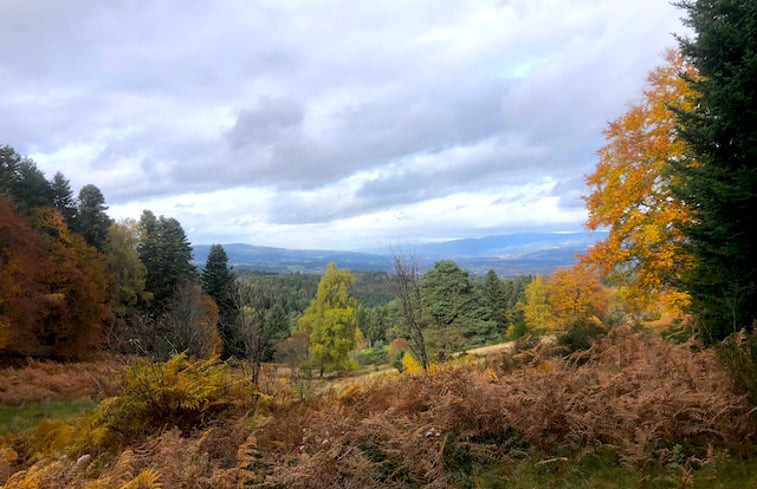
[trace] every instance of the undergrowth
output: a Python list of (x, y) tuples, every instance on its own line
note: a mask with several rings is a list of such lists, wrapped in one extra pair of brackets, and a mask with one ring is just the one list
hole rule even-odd
[[(437, 366), (430, 372), (381, 375), (300, 401), (296, 395), (276, 395), (259, 406), (255, 415), (246, 414), (251, 396), (211, 381), (213, 387), (197, 385), (186, 390), (194, 396), (208, 396), (208, 402), (190, 402), (178, 394), (166, 405), (144, 387), (161, 384), (160, 392), (173, 395), (173, 384), (188, 386), (202, 380), (194, 374), (224, 370), (216, 362), (199, 369), (201, 363), (180, 359), (181, 368), (152, 365), (139, 371), (120, 395), (90, 417), (71, 424), (71, 440), (88, 431), (91, 445), (48, 447), (37, 455), (22, 450), (34, 444), (34, 436), (3, 449), (18, 451), (6, 488), (170, 487), (175, 488), (344, 488), (605, 487), (713, 487), (753, 487), (755, 420), (749, 401), (731, 390), (730, 378), (713, 351), (613, 331), (585, 351), (565, 358), (546, 358), (536, 351), (517, 366), (511, 361)], [(194, 380), (164, 381), (191, 371)], [(98, 429), (105, 429), (112, 437), (94, 436)], [(93, 454), (91, 459), (75, 461), (81, 453)], [(165, 406), (179, 410), (166, 417)], [(146, 427), (130, 432), (133, 425)]]

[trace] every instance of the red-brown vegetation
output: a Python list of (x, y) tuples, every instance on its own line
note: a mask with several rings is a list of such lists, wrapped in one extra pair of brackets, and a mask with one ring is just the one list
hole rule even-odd
[(170, 430), (128, 448), (104, 471), (91, 462), (79, 467), (72, 461), (42, 460), (24, 474), (13, 475), (6, 488), (37, 487), (23, 484), (30, 476), (46, 482), (38, 487), (62, 488), (107, 487), (136, 487), (211, 488), (254, 487), (285, 488), (457, 487), (453, 476), (470, 469), (471, 464), (501, 464), (527, 456), (581, 458), (599, 449), (615, 453), (624, 464), (635, 466), (651, 461), (664, 464), (684, 456), (705, 462), (719, 448), (751, 447), (756, 435), (749, 401), (732, 391), (730, 379), (712, 351), (696, 349), (692, 344), (672, 345), (657, 339), (614, 333), (595, 345), (592, 349), (566, 359), (542, 359), (518, 369), (465, 364), (443, 366), (426, 373), (390, 375), (301, 402), (274, 397), (260, 405), (257, 415), (225, 418), (192, 433)]

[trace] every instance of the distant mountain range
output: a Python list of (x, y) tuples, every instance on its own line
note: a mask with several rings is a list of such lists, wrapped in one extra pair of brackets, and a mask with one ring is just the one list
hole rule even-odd
[[(583, 252), (597, 240), (606, 237), (605, 232), (578, 232), (574, 233), (519, 233), (407, 246), (402, 246), (402, 253), (414, 255), (422, 269), (430, 268), (436, 260), (453, 259), (462, 267), (474, 273), (483, 273), (493, 268), (498, 274), (510, 276), (533, 273), (548, 273), (558, 267), (571, 265), (576, 262), (575, 255)], [(329, 262), (334, 262), (340, 267), (345, 267), (355, 271), (390, 271), (392, 266), (391, 250), (372, 250), (368, 252), (324, 250), (298, 250), (234, 243), (223, 244), (231, 266), (238, 270), (254, 270), (276, 273), (294, 272), (311, 273), (322, 273)], [(195, 245), (194, 250), (195, 264), (202, 268), (206, 260), (211, 245)]]

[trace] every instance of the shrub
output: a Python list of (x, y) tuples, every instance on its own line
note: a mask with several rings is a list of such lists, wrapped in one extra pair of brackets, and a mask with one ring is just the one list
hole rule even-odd
[(122, 389), (119, 395), (103, 400), (91, 414), (75, 420), (45, 421), (37, 428), (31, 438), (31, 449), (42, 454), (51, 454), (64, 448), (75, 453), (89, 453), (119, 448), (141, 440), (166, 427), (176, 427), (185, 432), (204, 425), (231, 411), (252, 406), (254, 390), (243, 377), (234, 377), (227, 365), (219, 361), (217, 357), (201, 360), (188, 359), (185, 354), (177, 354), (164, 364), (146, 359), (138, 359), (133, 363), (124, 376)]

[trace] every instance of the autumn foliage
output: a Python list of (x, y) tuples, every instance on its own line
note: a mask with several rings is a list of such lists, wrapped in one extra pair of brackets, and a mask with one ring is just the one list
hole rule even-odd
[(594, 172), (585, 178), (591, 192), (585, 199), (589, 217), (587, 225), (591, 230), (610, 226), (608, 237), (594, 245), (583, 258), (618, 286), (628, 302), (641, 312), (654, 307), (656, 303), (673, 312), (679, 312), (688, 302), (688, 296), (671, 285), (691, 266), (691, 258), (681, 253), (680, 247), (683, 237), (676, 224), (690, 219), (686, 204), (675, 197), (672, 191), (672, 182), (667, 170), (670, 161), (683, 159), (687, 144), (677, 136), (676, 117), (672, 107), (687, 109), (692, 93), (690, 86), (679, 74), (695, 79), (697, 73), (678, 52), (670, 51), (666, 58), (667, 64), (651, 72), (641, 100), (631, 105), (625, 113), (611, 122), (603, 132), (608, 143), (598, 151), (599, 161)]
[(18, 355), (34, 355), (73, 358), (89, 352), (99, 343), (101, 328), (108, 316), (107, 306), (109, 285), (102, 257), (79, 236), (70, 233), (59, 212), (49, 208), (35, 209), (32, 218), (34, 227), (17, 213), (8, 199), (0, 197), (0, 351)]
[[(22, 450), (5, 488), (176, 487), (223, 488), (438, 487), (467, 487), (464, 479), (479, 467), (493, 467), (534, 455), (541, 458), (563, 456), (577, 460), (599, 452), (612, 453), (624, 464), (632, 466), (686, 459), (706, 464), (715, 449), (749, 447), (756, 439), (748, 401), (731, 391), (728, 375), (711, 350), (698, 350), (694, 344), (675, 345), (617, 330), (584, 353), (565, 359), (536, 357), (530, 364), (513, 370), (508, 362), (448, 365), (410, 374), (380, 376), (296, 403), (289, 397), (267, 401), (255, 415), (227, 409), (245, 399), (224, 387), (230, 379), (218, 384), (220, 366), (178, 358), (163, 366), (142, 364), (117, 399), (98, 410), (123, 409), (126, 419), (108, 418), (108, 432), (122, 435), (134, 427), (154, 426), (157, 432), (144, 441), (148, 429), (132, 433), (135, 438), (110, 438), (116, 445), (127, 443), (119, 455), (104, 452), (78, 465), (74, 461), (81, 454), (94, 454), (98, 438), (87, 438), (69, 458), (33, 458), (24, 465)], [(196, 431), (151, 425), (164, 419), (191, 420)], [(685, 454), (674, 447), (683, 441), (687, 444)], [(206, 408), (208, 416), (203, 424), (197, 417)], [(164, 417), (163, 409), (178, 416)]]

